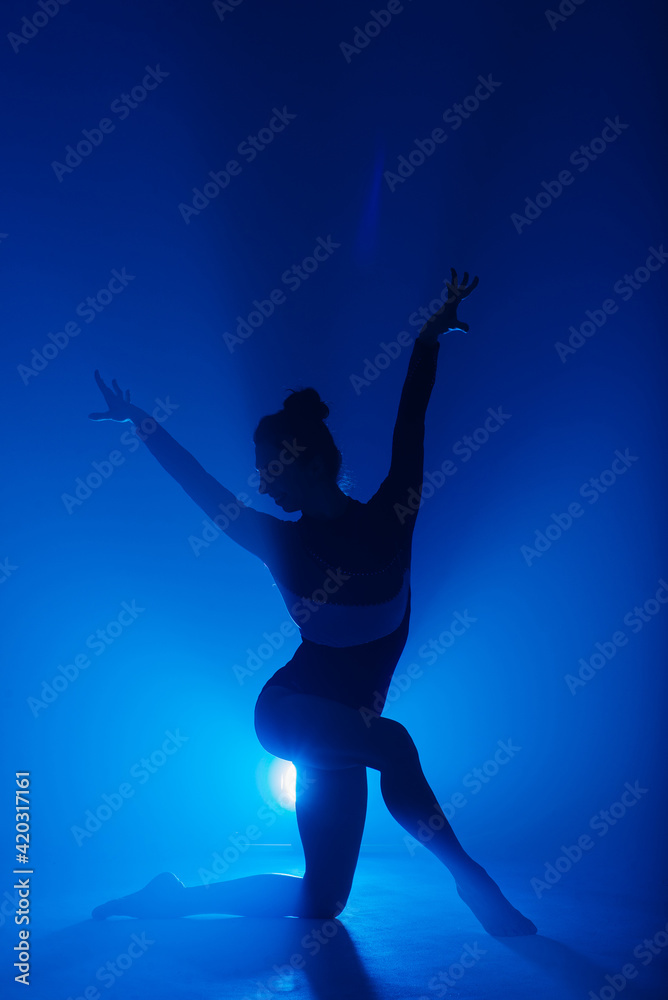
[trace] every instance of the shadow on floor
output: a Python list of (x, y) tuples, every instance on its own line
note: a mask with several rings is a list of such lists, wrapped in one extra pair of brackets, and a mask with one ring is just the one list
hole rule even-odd
[[(362, 897), (362, 911), (339, 920), (207, 916), (160, 920), (112, 919), (100, 922), (87, 920), (45, 934), (34, 941), (31, 1000), (248, 1000), (275, 1000), (287, 994), (294, 1000), (439, 1000), (444, 996), (475, 1000), (588, 1000), (613, 997), (606, 975), (620, 972), (621, 958), (601, 959), (604, 954), (623, 956), (624, 949), (607, 947), (616, 926), (614, 909), (608, 911), (609, 923), (569, 908), (563, 919), (564, 936), (571, 944), (540, 935), (524, 938), (491, 938), (480, 931), (474, 933), (475, 920), (459, 909), (434, 919), (426, 913), (419, 896), (402, 895), (400, 899)], [(628, 981), (623, 988), (624, 1000), (666, 996), (644, 971), (644, 986)], [(465, 949), (479, 944), (484, 957), (468, 972), (458, 962)], [(446, 991), (441, 971), (453, 977)]]
[(288, 992), (292, 997), (318, 1000), (342, 995), (360, 1000), (381, 1000), (382, 993), (376, 990), (344, 925), (337, 920), (263, 919), (244, 917), (207, 917), (172, 920), (111, 919), (103, 922), (87, 921), (59, 930), (41, 939), (33, 966), (31, 998), (98, 1000), (113, 986), (113, 998), (158, 996), (163, 1000), (223, 998), (227, 1000), (265, 1000)]
[[(564, 991), (568, 990), (568, 995), (578, 996), (585, 1000), (590, 989), (596, 997), (605, 986), (609, 992), (603, 996), (611, 995), (611, 989), (604, 977), (610, 970), (598, 964), (583, 954), (560, 942), (540, 935), (531, 937), (503, 938), (497, 940), (525, 962), (534, 964), (554, 983), (559, 985)], [(652, 994), (628, 982), (624, 988), (624, 997), (648, 997)]]

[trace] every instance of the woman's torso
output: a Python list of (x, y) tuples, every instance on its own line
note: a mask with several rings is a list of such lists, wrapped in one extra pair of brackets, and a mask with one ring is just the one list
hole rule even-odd
[(285, 522), (281, 542), (268, 565), (294, 622), (299, 626), (302, 642), (292, 658), (267, 684), (284, 684), (304, 693), (317, 694), (359, 708), (381, 705), (407, 637), (410, 612), (410, 569), (411, 531), (403, 530), (398, 520), (379, 509), (350, 498), (343, 515), (334, 519), (317, 519), (305, 516), (295, 522)]

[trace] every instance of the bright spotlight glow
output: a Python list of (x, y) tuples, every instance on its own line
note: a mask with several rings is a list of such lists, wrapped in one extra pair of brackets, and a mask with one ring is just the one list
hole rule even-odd
[(296, 790), (296, 768), (292, 762), (276, 758), (270, 766), (268, 776), (270, 792), (282, 808), (290, 810), (295, 810)]

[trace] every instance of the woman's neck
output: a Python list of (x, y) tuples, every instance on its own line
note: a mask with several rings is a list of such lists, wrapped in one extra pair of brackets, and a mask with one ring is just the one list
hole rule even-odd
[(317, 520), (330, 520), (335, 519), (343, 515), (348, 508), (349, 502), (351, 498), (336, 487), (334, 491), (329, 491), (313, 497), (309, 502), (302, 507), (302, 511), (305, 516)]

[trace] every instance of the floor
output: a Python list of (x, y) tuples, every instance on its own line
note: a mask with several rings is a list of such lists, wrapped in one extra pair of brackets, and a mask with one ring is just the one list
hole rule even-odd
[[(88, 919), (91, 906), (139, 886), (95, 886), (36, 901), (36, 926), (32, 933), (31, 999), (50, 1000), (148, 1000), (265, 1000), (288, 996), (297, 1000), (399, 1000), (506, 998), (514, 1000), (611, 1000), (619, 994), (664, 1000), (668, 995), (666, 912), (645, 893), (621, 898), (605, 890), (605, 879), (592, 886), (566, 879), (537, 898), (524, 871), (488, 867), (509, 898), (539, 925), (537, 937), (499, 940), (487, 935), (457, 896), (450, 878), (431, 855), (415, 857), (362, 853), (350, 903), (338, 921), (204, 917), (160, 921), (117, 918), (100, 923)], [(15, 926), (7, 920), (0, 930), (4, 957), (17, 938)], [(280, 857), (263, 869), (300, 873)], [(642, 950), (644, 938), (652, 938), (652, 950)], [(2, 995), (21, 995), (18, 985)], [(5, 981), (11, 977), (8, 963), (3, 962)]]

